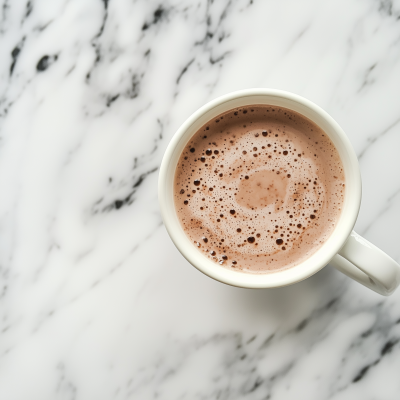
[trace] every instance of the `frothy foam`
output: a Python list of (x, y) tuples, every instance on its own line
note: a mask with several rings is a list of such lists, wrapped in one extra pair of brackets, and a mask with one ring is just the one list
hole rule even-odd
[(202, 127), (192, 138), (181, 155), (175, 175), (175, 207), (184, 230), (196, 247), (214, 261), (229, 268), (251, 272), (269, 272), (293, 267), (311, 256), (329, 237), (335, 226), (343, 204), (345, 183), (343, 167), (336, 149), (325, 133), (311, 121), (297, 113), (284, 108), (268, 106), (253, 106), (235, 109), (222, 114)]

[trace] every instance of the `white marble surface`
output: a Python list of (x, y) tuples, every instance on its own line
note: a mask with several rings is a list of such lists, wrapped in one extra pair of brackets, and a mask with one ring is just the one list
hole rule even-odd
[(363, 201), (356, 229), (400, 262), (399, 230), (400, 222), (400, 2), (388, 0), (223, 1), (65, 0), (1, 0), (0, 18), (0, 400), (213, 399), (399, 400), (400, 392), (400, 290), (388, 299), (377, 295), (329, 267), (304, 282), (284, 289), (251, 291), (229, 287), (207, 278), (188, 264), (175, 249), (162, 224), (157, 199), (157, 171), (164, 151), (175, 130), (191, 113), (206, 102), (229, 91), (251, 87), (271, 87), (292, 91), (309, 98), (324, 108), (344, 127), (359, 156), (363, 180)]

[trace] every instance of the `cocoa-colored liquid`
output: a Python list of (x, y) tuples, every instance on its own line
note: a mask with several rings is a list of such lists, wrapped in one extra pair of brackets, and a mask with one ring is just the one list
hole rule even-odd
[(298, 113), (279, 107), (256, 105), (231, 110), (208, 122), (193, 136), (181, 155), (177, 167), (174, 185), (175, 207), (184, 230), (195, 246), (212, 260), (228, 268), (250, 272), (269, 272), (290, 268), (310, 257), (329, 238), (341, 213), (345, 190), (345, 180), (342, 163), (333, 144), (325, 133), (314, 123)]

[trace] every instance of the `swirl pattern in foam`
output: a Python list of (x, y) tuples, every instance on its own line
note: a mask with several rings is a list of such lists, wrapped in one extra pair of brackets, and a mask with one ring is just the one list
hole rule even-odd
[(334, 229), (343, 205), (345, 180), (342, 164), (336, 149), (326, 134), (315, 124), (300, 114), (284, 108), (258, 105), (231, 110), (208, 122), (193, 136), (180, 157), (175, 175), (174, 190), (176, 211), (184, 230), (196, 247), (214, 261), (226, 267), (249, 272), (264, 273), (293, 267), (309, 257), (326, 241)]

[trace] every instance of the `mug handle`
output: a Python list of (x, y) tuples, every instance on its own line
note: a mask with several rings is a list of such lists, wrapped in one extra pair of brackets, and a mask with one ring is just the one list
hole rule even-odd
[(349, 277), (378, 293), (385, 296), (390, 296), (400, 283), (400, 265), (385, 253), (374, 245), (353, 231), (337, 255), (336, 254), (330, 262), (330, 264)]

